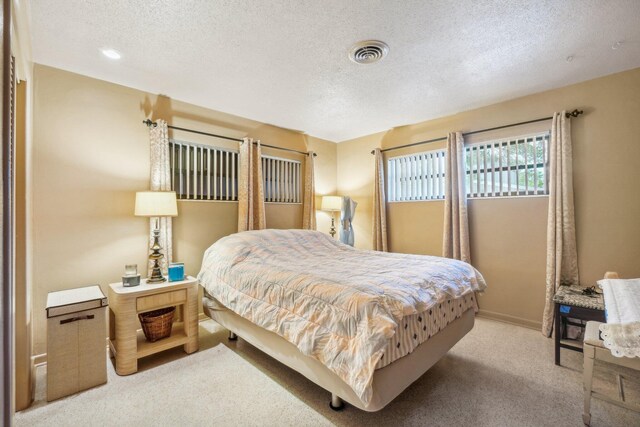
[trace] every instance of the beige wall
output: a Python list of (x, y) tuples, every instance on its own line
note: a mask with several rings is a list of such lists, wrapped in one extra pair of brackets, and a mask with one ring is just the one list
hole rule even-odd
[[(640, 223), (640, 199), (636, 185), (640, 177), (636, 162), (640, 155), (640, 123), (635, 119), (640, 113), (640, 69), (630, 71), (422, 123), (335, 144), (291, 131), (40, 65), (35, 66), (32, 171), (32, 260), (34, 328), (34, 354), (45, 352), (44, 306), (47, 292), (92, 283), (106, 284), (118, 280), (125, 263), (145, 264), (147, 221), (132, 215), (134, 192), (148, 187), (148, 133), (140, 120), (164, 118), (171, 124), (236, 137), (251, 136), (269, 144), (301, 150), (316, 150), (316, 178), (317, 204), (323, 194), (349, 195), (359, 203), (354, 223), (357, 247), (371, 248), (371, 226), (373, 159), (369, 152), (377, 146), (385, 148), (445, 135), (450, 130), (468, 131), (541, 117), (565, 108), (582, 107), (587, 114), (573, 121), (575, 183), (579, 255), (583, 284), (593, 284), (605, 270), (617, 270), (626, 276), (640, 276)], [(480, 301), (484, 314), (532, 326), (539, 327), (544, 297), (546, 210), (546, 196), (519, 199), (473, 200), (469, 202), (473, 263), (484, 273), (490, 287)], [(237, 205), (233, 202), (179, 202), (180, 216), (174, 220), (174, 258), (185, 262), (188, 274), (198, 273), (203, 251), (215, 240), (236, 231)], [(394, 252), (441, 254), (443, 202), (391, 203), (388, 208), (390, 246)], [(267, 205), (268, 227), (300, 227), (301, 206)], [(530, 127), (474, 136), (474, 141), (526, 133), (548, 127), (545, 123)], [(234, 146), (233, 142), (176, 132), (174, 138), (226, 147)], [(318, 230), (328, 231), (330, 218), (325, 212), (317, 212)], [(394, 151), (393, 155), (424, 150), (426, 146)], [(433, 143), (429, 149), (443, 146)]]
[(345, 142), (338, 144), (337, 175), (338, 194), (351, 197), (358, 203), (352, 225), (354, 229), (355, 247), (366, 249), (372, 249), (372, 203), (373, 187), (372, 182), (374, 167), (374, 157), (368, 153), (380, 145), (381, 134), (376, 134), (357, 139), (350, 142)]
[[(357, 247), (371, 248), (371, 205), (373, 190), (373, 158), (369, 153), (375, 146), (386, 148), (443, 136), (452, 131), (470, 131), (549, 116), (556, 110), (582, 108), (586, 115), (572, 120), (574, 149), (574, 178), (579, 263), (582, 284), (592, 285), (608, 270), (616, 270), (626, 277), (640, 277), (640, 192), (637, 187), (640, 180), (640, 119), (640, 68), (625, 72), (413, 125), (400, 127), (381, 133), (340, 143), (338, 147), (338, 189), (340, 194), (351, 195), (360, 203), (355, 221)], [(527, 198), (469, 201), (469, 209), (473, 263), (485, 276), (490, 287), (480, 301), (482, 311), (487, 315), (539, 328), (544, 303), (547, 197), (531, 197)], [(389, 237), (391, 251), (440, 255), (442, 245), (443, 201), (392, 203), (388, 205)], [(506, 136), (516, 136), (547, 128), (551, 125), (546, 123), (475, 135), (471, 142)], [(441, 148), (443, 143), (392, 151), (391, 155)]]
[[(106, 294), (106, 284), (119, 280), (125, 264), (137, 263), (140, 269), (146, 264), (148, 223), (146, 219), (133, 217), (134, 192), (148, 188), (149, 170), (148, 132), (141, 122), (146, 118), (167, 120), (170, 124), (238, 138), (246, 136), (261, 139), (264, 143), (292, 149), (317, 151), (315, 180), (318, 195), (334, 193), (336, 188), (336, 144), (296, 132), (187, 104), (133, 89), (36, 64), (34, 71), (34, 109), (32, 186), (33, 260), (33, 325), (34, 355), (46, 352), (44, 313), (47, 292), (99, 282)], [(174, 259), (185, 262), (187, 273), (194, 275), (198, 273), (204, 250), (219, 238), (237, 231), (237, 202), (179, 202), (179, 215), (174, 221)], [(267, 226), (275, 228), (300, 228), (302, 207), (268, 204), (267, 209)], [(237, 143), (186, 133), (174, 132), (171, 136), (182, 140), (235, 148)], [(265, 153), (301, 159), (301, 155), (265, 149)], [(319, 229), (327, 226), (325, 215), (318, 213)]]

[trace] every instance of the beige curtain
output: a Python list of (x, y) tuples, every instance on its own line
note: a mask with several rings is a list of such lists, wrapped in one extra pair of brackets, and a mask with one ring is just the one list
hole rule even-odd
[(262, 166), (261, 157), (261, 148), (260, 141), (255, 142), (250, 138), (244, 138), (239, 147), (238, 202), (238, 231), (257, 230), (266, 228)]
[[(157, 120), (157, 125), (150, 128), (150, 190), (155, 191), (171, 191), (171, 176), (169, 152), (169, 144), (167, 123), (163, 120)], [(163, 275), (167, 275), (168, 268), (168, 264), (172, 262), (172, 217), (161, 217), (159, 222), (160, 234), (159, 242), (162, 248), (161, 252), (165, 255), (160, 264)], [(156, 223), (156, 218), (150, 218), (149, 239), (149, 248), (153, 242), (153, 233)], [(150, 277), (153, 264), (149, 259), (147, 272)]]
[(386, 212), (385, 183), (384, 164), (384, 157), (380, 149), (376, 148), (374, 151), (375, 157), (375, 178), (374, 201), (373, 230), (373, 249), (376, 250), (386, 252), (388, 251), (387, 235)]
[(470, 262), (469, 236), (465, 179), (464, 154), (464, 140), (461, 132), (448, 134), (446, 150), (445, 189), (445, 203), (443, 245), (443, 256), (449, 258)]
[(304, 179), (305, 181), (303, 203), (303, 219), (302, 228), (305, 229), (316, 230), (316, 220), (315, 197), (314, 159), (314, 152), (310, 151), (307, 154), (305, 161), (305, 174)]
[(554, 310), (553, 297), (559, 285), (579, 285), (579, 277), (577, 259), (572, 173), (572, 149), (570, 121), (566, 116), (565, 110), (560, 113), (554, 113), (549, 148), (549, 199), (547, 229), (546, 297), (543, 318), (542, 333), (547, 336), (551, 336), (554, 317)]

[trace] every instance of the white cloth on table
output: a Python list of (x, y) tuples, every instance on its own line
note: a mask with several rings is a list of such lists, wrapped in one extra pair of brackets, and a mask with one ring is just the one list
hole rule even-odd
[(600, 326), (601, 336), (604, 342), (605, 347), (610, 350), (615, 357), (640, 357), (640, 279), (605, 279), (598, 282), (603, 291), (607, 323)]

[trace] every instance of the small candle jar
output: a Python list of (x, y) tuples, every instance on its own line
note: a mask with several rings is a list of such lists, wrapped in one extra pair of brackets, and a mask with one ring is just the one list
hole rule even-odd
[(122, 277), (122, 283), (124, 287), (129, 287), (138, 286), (140, 283), (140, 274), (137, 273), (137, 264), (130, 264), (125, 266), (125, 273)]
[(171, 263), (168, 268), (169, 281), (171, 282), (184, 280), (185, 275), (184, 272), (184, 263)]
[(137, 275), (137, 264), (128, 264), (130, 265), (125, 265), (125, 276), (133, 276)]

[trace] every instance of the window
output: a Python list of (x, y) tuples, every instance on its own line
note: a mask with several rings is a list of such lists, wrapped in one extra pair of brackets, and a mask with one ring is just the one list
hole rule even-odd
[(387, 196), (389, 202), (436, 200), (444, 200), (445, 150), (435, 150), (426, 152), (390, 158), (387, 162), (387, 169), (388, 181)]
[[(184, 141), (170, 140), (169, 145), (172, 187), (180, 200), (238, 201), (238, 152)], [(262, 164), (264, 183), (265, 202), (284, 203), (301, 203), (301, 162), (292, 160), (268, 156), (262, 156)]]
[(549, 133), (547, 133), (470, 145), (465, 148), (467, 197), (474, 198), (538, 195), (548, 195), (548, 151)]
[(262, 156), (262, 169), (264, 180), (264, 188), (265, 202), (284, 203), (301, 203), (301, 162), (292, 160), (268, 156)]
[(169, 145), (172, 186), (179, 200), (205, 200), (238, 201), (237, 181), (238, 173), (238, 152), (187, 142), (170, 140)]
[[(544, 133), (469, 145), (465, 147), (465, 161), (467, 198), (476, 198), (543, 195), (548, 195), (548, 160), (549, 132)], [(387, 162), (387, 197), (389, 202), (436, 200), (444, 200), (445, 170), (445, 150), (433, 150), (420, 153), (390, 158)]]

